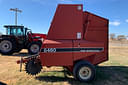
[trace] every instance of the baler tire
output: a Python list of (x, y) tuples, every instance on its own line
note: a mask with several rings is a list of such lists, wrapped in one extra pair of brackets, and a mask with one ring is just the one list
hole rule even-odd
[[(12, 55), (14, 52), (15, 43), (9, 39), (3, 39), (0, 43), (0, 53), (3, 55)], [(2, 45), (5, 45), (5, 48), (3, 48), (4, 46)], [(10, 50), (7, 48), (12, 48)], [(9, 47), (7, 47), (8, 45)], [(11, 46), (9, 46), (9, 45), (10, 45)], [(6, 51), (7, 50), (9, 51)]]
[[(35, 42), (31, 42), (28, 47), (28, 53), (32, 55), (35, 54), (36, 54), (40, 51), (41, 45), (41, 43), (37, 41), (33, 41)], [(31, 48), (33, 48), (30, 46), (35, 45), (39, 47), (38, 50), (38, 52), (32, 52)]]
[(89, 82), (95, 79), (96, 73), (96, 71), (94, 65), (93, 65), (90, 63), (86, 61), (81, 61), (77, 63), (76, 63), (73, 69), (73, 74), (75, 78), (76, 79), (83, 82)]
[(41, 72), (42, 66), (40, 62), (36, 62), (34, 59), (31, 59), (27, 61), (25, 65), (26, 74), (27, 73), (30, 75), (36, 75)]

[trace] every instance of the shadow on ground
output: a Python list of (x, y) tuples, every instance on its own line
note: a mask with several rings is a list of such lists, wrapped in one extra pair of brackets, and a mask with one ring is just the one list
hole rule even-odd
[(67, 82), (72, 85), (128, 85), (128, 67), (122, 66), (100, 66), (96, 67), (96, 76), (95, 80), (89, 83), (80, 82), (76, 80), (73, 78), (68, 77), (66, 78), (67, 77), (53, 75), (51, 71), (51, 76), (47, 76), (43, 75), (41, 76), (37, 76), (36, 79), (40, 81), (53, 82), (51, 83), (58, 82)]
[(20, 56), (29, 56), (30, 54), (23, 52), (21, 53), (15, 53), (12, 55), (11, 56), (19, 57)]
[(31, 55), (25, 52), (20, 52), (22, 53), (15, 53), (11, 55), (2, 55), (5, 56), (10, 56), (19, 57), (23, 56), (22, 57), (30, 56)]
[(2, 82), (0, 82), (0, 85), (8, 85)]

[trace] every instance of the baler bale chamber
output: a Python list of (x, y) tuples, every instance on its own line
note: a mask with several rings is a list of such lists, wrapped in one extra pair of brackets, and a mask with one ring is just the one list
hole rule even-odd
[[(72, 73), (75, 78), (81, 81), (87, 82), (93, 80), (95, 77), (95, 65), (96, 65), (108, 60), (108, 19), (106, 19), (86, 11), (83, 11), (83, 5), (79, 4), (73, 5), (69, 4), (67, 5), (63, 4), (59, 4), (57, 8), (53, 19), (49, 30), (47, 35), (47, 39), (44, 40), (43, 43), (41, 50), (41, 51), (38, 56), (35, 56), (37, 57), (27, 59), (26, 64), (26, 69), (27, 73), (34, 75), (40, 72), (41, 66), (49, 66), (47, 67), (54, 66), (62, 66), (66, 68)], [(36, 67), (31, 66), (34, 65), (29, 62), (36, 62), (37, 67)], [(34, 72), (32, 71), (35, 71), (28, 68), (32, 67), (35, 69), (39, 69)]]

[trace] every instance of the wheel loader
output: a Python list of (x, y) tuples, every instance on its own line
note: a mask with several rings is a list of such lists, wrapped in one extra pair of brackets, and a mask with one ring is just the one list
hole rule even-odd
[(23, 49), (28, 49), (28, 53), (32, 55), (33, 54), (37, 54), (39, 51), (41, 47), (42, 41), (42, 39), (46, 38), (46, 35), (44, 34), (32, 33), (31, 29), (26, 28), (23, 26), (11, 25), (8, 25), (4, 26), (6, 29), (6, 35), (1, 35), (0, 38), (0, 53), (4, 55), (10, 55), (16, 52), (18, 52), (22, 50)]

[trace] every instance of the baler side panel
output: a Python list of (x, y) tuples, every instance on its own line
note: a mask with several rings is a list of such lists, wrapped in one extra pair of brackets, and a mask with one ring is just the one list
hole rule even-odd
[(83, 5), (59, 5), (57, 9), (52, 22), (49, 30), (47, 38), (50, 39), (61, 39), (59, 40), (68, 39), (77, 39), (77, 33), (81, 33), (81, 38), (82, 38), (83, 22)]
[(85, 40), (85, 34), (88, 27), (89, 22), (88, 17), (90, 15), (86, 13), (86, 15), (83, 11), (83, 40)]
[[(94, 60), (95, 63), (97, 63), (95, 64), (100, 63), (104, 61), (108, 60), (108, 20), (104, 18), (98, 16), (88, 12), (84, 12), (84, 16), (87, 16), (88, 14), (88, 23), (87, 24), (85, 23), (87, 25), (85, 29), (86, 29), (86, 31), (84, 35), (85, 40), (87, 41), (96, 42), (100, 42), (104, 44), (103, 48), (104, 46), (104, 52), (100, 54), (96, 55), (97, 57), (96, 56)], [(98, 56), (102, 56), (100, 57), (98, 57)]]
[(108, 20), (100, 17), (88, 12), (84, 12), (84, 15), (88, 15), (88, 23), (86, 29), (85, 27), (86, 31), (84, 35), (85, 36), (85, 40), (89, 41), (104, 42), (109, 43), (107, 42), (108, 38), (108, 35), (107, 37), (108, 33)]
[[(42, 49), (43, 47), (41, 54), (40, 52), (41, 57), (41, 61), (43, 66), (72, 66), (73, 64), (73, 59), (72, 52), (68, 52), (63, 50), (63, 49), (68, 48), (72, 48), (72, 40), (46, 40), (43, 42), (43, 46)], [(55, 49), (53, 48), (60, 49), (62, 50), (60, 51), (59, 49), (57, 52), (57, 50), (54, 52), (55, 51), (49, 52), (43, 52), (44, 47), (45, 48), (51, 48)], [(48, 49), (46, 50), (48, 51)]]
[[(100, 62), (101, 61), (95, 61), (96, 56), (97, 57), (101, 59), (102, 58), (104, 58), (102, 57), (106, 55), (98, 56), (101, 55), (103, 53), (104, 53), (104, 43), (100, 42), (92, 42), (84, 40), (74, 40), (73, 43), (74, 41), (74, 46), (72, 47), (77, 48), (87, 48), (92, 50), (82, 50), (79, 52), (73, 52), (73, 57), (74, 61), (83, 60), (89, 61), (91, 63), (95, 65), (96, 64)], [(98, 51), (93, 49), (93, 48), (97, 49), (102, 48), (103, 50), (102, 50), (98, 52), (96, 52)]]

